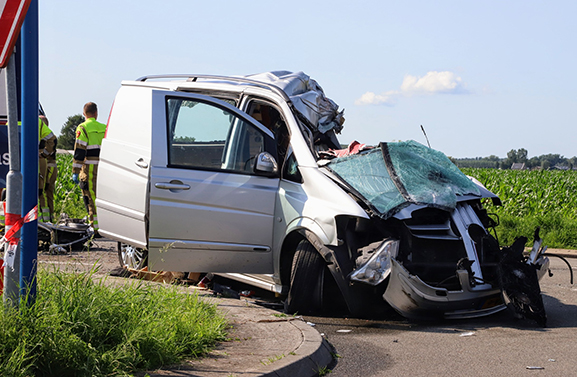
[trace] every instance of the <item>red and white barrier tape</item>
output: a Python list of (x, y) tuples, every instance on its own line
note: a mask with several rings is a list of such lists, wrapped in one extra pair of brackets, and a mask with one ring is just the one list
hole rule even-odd
[(38, 207), (37, 205), (27, 213), (24, 217), (20, 217), (20, 215), (6, 213), (5, 216), (6, 231), (4, 236), (0, 240), (0, 248), (2, 248), (8, 241), (9, 245), (6, 251), (5, 260), (5, 265), (14, 270), (14, 264), (15, 254), (20, 238), (14, 236), (22, 227), (26, 223), (36, 220), (38, 217)]

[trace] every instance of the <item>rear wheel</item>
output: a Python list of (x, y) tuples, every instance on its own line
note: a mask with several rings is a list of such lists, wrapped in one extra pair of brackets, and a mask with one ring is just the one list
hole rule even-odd
[(119, 260), (121, 267), (126, 268), (137, 269), (141, 269), (147, 266), (147, 250), (141, 249), (124, 243), (118, 242), (118, 252)]
[(316, 249), (308, 241), (304, 240), (298, 244), (292, 263), (289, 292), (285, 304), (285, 312), (290, 313), (311, 314), (320, 312), (323, 306), (323, 290), (326, 270), (326, 265), (323, 259)]

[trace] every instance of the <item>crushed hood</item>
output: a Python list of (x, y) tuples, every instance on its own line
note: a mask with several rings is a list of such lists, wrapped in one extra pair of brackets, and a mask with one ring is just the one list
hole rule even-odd
[(455, 208), (459, 196), (470, 195), (482, 197), (479, 187), (458, 169), (445, 154), (413, 141), (405, 142), (384, 142), (372, 150), (355, 155), (334, 159), (326, 166), (361, 196), (375, 211), (382, 218), (387, 219), (411, 203), (425, 205), (450, 211)]

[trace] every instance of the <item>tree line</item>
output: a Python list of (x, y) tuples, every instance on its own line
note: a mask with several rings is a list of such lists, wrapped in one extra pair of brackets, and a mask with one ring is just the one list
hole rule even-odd
[(513, 149), (508, 152), (506, 158), (501, 158), (495, 155), (491, 155), (487, 157), (465, 158), (450, 158), (459, 168), (484, 168), (511, 169), (514, 163), (524, 164), (524, 168), (529, 169), (534, 169), (538, 168), (546, 170), (553, 169), (568, 170), (577, 169), (577, 156), (567, 158), (559, 154), (546, 154), (529, 158), (527, 149), (521, 148), (519, 149)]

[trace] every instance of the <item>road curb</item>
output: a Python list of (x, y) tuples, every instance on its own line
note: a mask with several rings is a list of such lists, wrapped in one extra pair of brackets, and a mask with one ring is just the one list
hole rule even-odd
[(265, 377), (273, 377), (316, 376), (321, 371), (333, 363), (335, 351), (328, 341), (321, 336), (317, 330), (303, 321), (299, 320), (295, 320), (288, 322), (300, 331), (302, 335), (302, 343), (295, 349), (294, 354), (288, 355), (284, 358), (266, 367), (254, 371)]
[(566, 258), (577, 258), (577, 250), (559, 249), (547, 249), (544, 254), (552, 254), (560, 256)]

